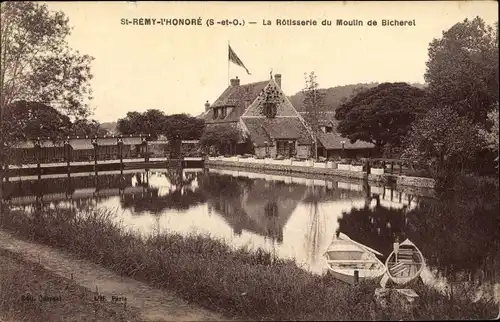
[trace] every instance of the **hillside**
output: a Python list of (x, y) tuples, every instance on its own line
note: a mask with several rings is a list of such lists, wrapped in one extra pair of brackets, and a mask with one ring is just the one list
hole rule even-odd
[[(354, 84), (332, 87), (325, 89), (320, 89), (321, 92), (325, 93), (325, 104), (328, 111), (335, 111), (344, 101), (353, 97), (361, 91), (378, 86), (380, 83), (361, 83), (359, 84)], [(305, 112), (302, 102), (302, 92), (297, 93), (288, 97), (290, 101), (297, 110), (299, 112)], [(105, 122), (100, 124), (101, 127), (109, 131), (113, 134), (117, 134), (117, 122)], [(425, 88), (427, 85), (416, 83), (410, 83), (410, 85), (420, 88)], [(205, 113), (203, 112), (197, 117)]]
[(100, 127), (107, 130), (112, 134), (117, 134), (117, 130), (116, 129), (117, 123), (115, 122), (103, 122), (105, 123), (100, 123)]
[[(341, 105), (344, 101), (349, 99), (353, 97), (361, 91), (375, 87), (379, 85), (379, 83), (372, 83), (366, 84), (360, 83), (362, 84), (355, 84), (340, 86), (333, 87), (326, 89), (321, 89), (319, 90), (325, 94), (325, 105), (328, 111), (333, 111)], [(290, 101), (296, 109), (296, 110), (300, 112), (304, 112), (304, 108), (302, 102), (303, 96), (301, 92), (299, 92), (294, 95), (289, 97)], [(410, 85), (420, 88), (425, 88), (425, 85), (416, 83)]]

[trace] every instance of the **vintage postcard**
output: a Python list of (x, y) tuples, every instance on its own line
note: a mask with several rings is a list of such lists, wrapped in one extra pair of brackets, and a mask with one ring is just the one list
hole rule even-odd
[(46, 321), (393, 320), (498, 319), (500, 311), (499, 118), (498, 2), (494, 1), (408, 1), (256, 2), (234, 1), (207, 2), (77, 1), (7, 1), (0, 4), (0, 321)]

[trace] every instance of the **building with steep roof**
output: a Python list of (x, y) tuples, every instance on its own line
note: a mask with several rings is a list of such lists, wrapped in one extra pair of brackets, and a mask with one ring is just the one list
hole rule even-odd
[(324, 118), (319, 122), (320, 132), (317, 137), (318, 141), (318, 156), (322, 156), (328, 158), (342, 157), (343, 158), (355, 158), (372, 156), (375, 152), (375, 145), (369, 142), (358, 140), (352, 144), (349, 139), (342, 137), (337, 131), (338, 121), (332, 118)]
[(281, 89), (281, 75), (277, 74), (269, 80), (241, 85), (238, 78), (232, 79), (229, 86), (211, 106), (207, 101), (205, 105), (205, 113), (200, 116), (205, 122), (207, 127), (215, 127), (224, 124), (238, 128), (242, 136), (240, 143), (243, 143), (244, 139), (249, 139), (252, 144), (255, 155), (262, 157), (275, 157), (279, 155), (286, 157), (296, 156), (300, 158), (309, 158), (312, 154), (312, 134), (303, 118), (295, 109)]

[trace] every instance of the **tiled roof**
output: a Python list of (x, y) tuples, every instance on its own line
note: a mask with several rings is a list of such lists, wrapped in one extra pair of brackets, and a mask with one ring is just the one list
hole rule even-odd
[(319, 126), (333, 126), (336, 124), (330, 120), (326, 119), (320, 119), (318, 122)]
[[(345, 141), (344, 149), (364, 149), (373, 148), (374, 146), (372, 143), (358, 140), (353, 144), (351, 144), (349, 139), (344, 138), (337, 133), (336, 131), (339, 121), (334, 118), (334, 113), (325, 113), (319, 117), (321, 118), (318, 122), (320, 126), (333, 126), (334, 133), (321, 133), (317, 136), (319, 141), (327, 150), (334, 149), (342, 149), (342, 145), (341, 141)], [(300, 113), (303, 117), (307, 120), (307, 113)]]
[[(258, 82), (235, 86), (229, 86), (211, 106), (209, 111), (203, 114), (202, 118), (208, 123), (219, 122), (233, 122), (238, 121), (240, 116), (244, 113), (246, 107), (252, 103), (257, 98), (259, 94), (269, 82), (270, 81), (264, 81)], [(235, 108), (223, 120), (219, 119), (215, 120), (213, 118), (213, 107), (223, 107), (226, 106)]]
[(264, 118), (247, 118), (243, 117), (242, 119), (248, 130), (252, 141), (258, 146), (264, 146), (266, 141), (270, 142), (273, 139), (297, 139), (299, 144), (311, 144), (312, 142), (311, 138), (307, 130), (298, 117), (277, 117), (272, 119)]
[[(336, 120), (335, 119), (335, 113), (333, 112), (323, 112), (318, 115), (319, 121), (318, 119), (319, 126), (329, 126), (333, 124), (336, 127), (338, 121)], [(300, 115), (306, 120), (307, 120), (309, 116), (307, 112), (299, 112)]]
[(344, 149), (366, 149), (373, 148), (374, 144), (367, 142), (359, 140), (352, 144), (351, 144), (349, 139), (342, 138), (341, 136), (336, 133), (319, 133), (318, 138), (319, 142), (328, 150), (342, 149), (342, 142), (340, 141), (345, 141), (344, 145)]

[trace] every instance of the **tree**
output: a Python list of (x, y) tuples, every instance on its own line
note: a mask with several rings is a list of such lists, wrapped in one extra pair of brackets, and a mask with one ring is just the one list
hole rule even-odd
[(488, 111), (492, 109), (499, 98), (498, 91), (499, 83), (498, 46), (498, 22), (494, 28), (486, 25), (479, 16), (471, 20), (466, 19), (462, 22), (458, 23), (443, 33), (443, 37), (432, 41), (429, 47), (429, 58), (425, 75), (425, 79), (429, 86), (429, 92), (435, 105), (443, 107), (453, 106), (460, 115), (469, 117), (476, 123), (485, 124)]
[(21, 100), (11, 104), (4, 109), (4, 123), (3, 123), (5, 138), (7, 142), (14, 142), (23, 141), (27, 139), (40, 137), (61, 138), (69, 133), (72, 125), (68, 116), (64, 115), (55, 109), (42, 103), (32, 102)]
[(117, 121), (117, 131), (121, 134), (127, 135), (132, 134), (136, 134), (138, 130), (139, 131), (140, 131), (139, 127), (141, 126), (140, 117), (141, 119), (141, 113), (137, 112), (127, 112), (126, 117), (122, 118)]
[(162, 111), (155, 109), (150, 109), (143, 113), (137, 112), (128, 112), (125, 118), (119, 119), (117, 123), (117, 130), (122, 134), (148, 134), (155, 138), (162, 133), (163, 129), (163, 125), (166, 119), (166, 115)]
[(384, 83), (359, 93), (349, 101), (341, 105), (337, 110), (335, 114), (335, 118), (340, 121), (337, 128), (338, 132), (343, 136), (350, 139), (352, 143), (359, 140), (370, 142), (374, 144), (380, 150), (388, 144), (394, 148), (401, 145), (401, 140), (409, 130), (412, 123), (418, 115), (424, 111), (425, 91), (405, 83)]
[(238, 128), (231, 126), (231, 124), (218, 124), (206, 127), (200, 139), (200, 144), (204, 147), (210, 147), (214, 146), (219, 152), (224, 150), (224, 147), (228, 146), (234, 146), (239, 142), (240, 138), (240, 132)]
[(68, 20), (62, 12), (49, 12), (46, 6), (33, 2), (7, 2), (2, 4), (1, 17), (2, 24), (0, 37), (1, 49), (1, 64), (0, 83), (1, 95), (0, 104), (3, 108), (16, 100), (23, 100), (37, 101), (55, 106), (66, 114), (77, 117), (87, 117), (90, 113), (88, 106), (84, 103), (85, 99), (90, 99), (91, 92), (89, 82), (92, 77), (90, 70), (91, 57), (74, 52), (67, 44), (66, 39), (71, 30), (68, 24)]
[(488, 119), (492, 124), (491, 131), (481, 130), (481, 134), (484, 138), (487, 143), (489, 148), (495, 152), (497, 156), (495, 160), (497, 163), (497, 168), (499, 159), (498, 155), (499, 151), (499, 105), (497, 101), (496, 108), (488, 113)]
[(434, 177), (438, 178), (442, 175), (448, 176), (469, 168), (474, 165), (474, 160), (477, 152), (485, 148), (485, 143), (480, 134), (480, 126), (476, 124), (469, 118), (459, 115), (455, 108), (452, 107), (448, 108), (433, 108), (422, 118), (415, 121), (408, 134), (403, 141), (404, 148), (403, 157), (416, 161), (420, 164), (428, 166)]
[(307, 73), (304, 74), (305, 78), (305, 86), (302, 91), (303, 97), (303, 103), (304, 109), (306, 113), (305, 118), (310, 128), (313, 135), (314, 149), (314, 158), (317, 159), (317, 137), (319, 133), (319, 120), (323, 118), (325, 110), (324, 97), (324, 93), (319, 90), (318, 86), (317, 77), (313, 70), (308, 76)]
[(69, 135), (74, 136), (100, 136), (109, 135), (109, 131), (101, 127), (101, 125), (95, 120), (81, 119), (75, 121), (71, 126), (70, 130)]
[[(19, 128), (19, 124), (5, 124), (4, 115), (8, 105), (21, 100), (41, 103), (52, 106), (70, 116), (81, 118), (90, 115), (90, 110), (85, 101), (92, 98), (89, 82), (92, 77), (90, 70), (91, 57), (74, 51), (69, 47), (66, 38), (70, 33), (69, 21), (62, 12), (49, 12), (47, 6), (34, 2), (3, 2), (0, 8), (0, 44), (1, 48), (0, 57), (0, 165), (3, 169), (5, 157), (13, 143), (6, 140), (18, 137), (12, 133), (5, 133), (5, 130)], [(3, 171), (0, 171), (0, 183), (3, 179)]]
[(199, 140), (203, 134), (205, 126), (204, 120), (184, 114), (175, 114), (166, 116), (165, 120), (162, 127), (162, 132), (169, 140), (173, 140), (177, 138), (183, 140)]
[(39, 137), (44, 138), (48, 137), (54, 140), (61, 139), (66, 136), (102, 136), (108, 134), (107, 130), (101, 128), (98, 121), (86, 119), (78, 119), (72, 122), (68, 116), (63, 114), (53, 107), (40, 103), (21, 100), (13, 103), (5, 108), (4, 121), (4, 132), (6, 135), (6, 140), (10, 142), (17, 142)]
[(163, 125), (166, 119), (166, 115), (161, 111), (157, 109), (150, 109), (142, 114), (142, 119), (141, 129), (144, 134), (148, 134), (155, 138), (162, 133), (163, 129)]

